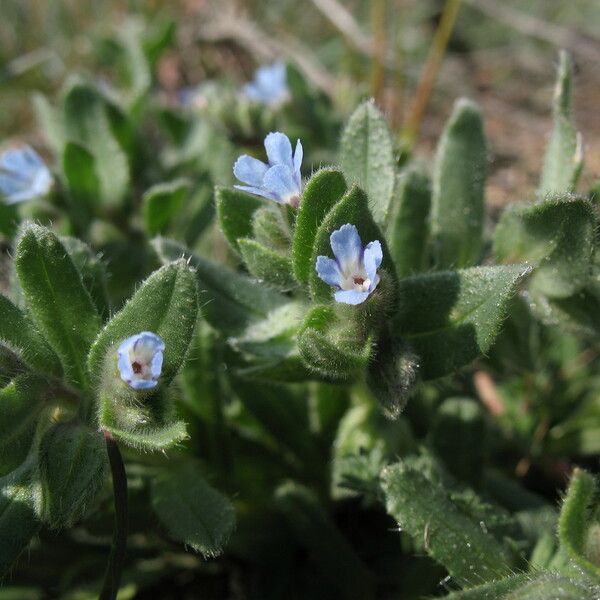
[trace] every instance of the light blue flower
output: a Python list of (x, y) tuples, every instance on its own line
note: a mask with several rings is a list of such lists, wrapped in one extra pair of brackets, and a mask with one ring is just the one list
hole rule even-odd
[(52, 175), (38, 154), (28, 145), (9, 149), (0, 155), (0, 195), (5, 204), (13, 204), (43, 196), (47, 194), (52, 184)]
[(260, 102), (270, 106), (276, 105), (286, 100), (289, 96), (289, 92), (287, 84), (286, 67), (283, 62), (278, 61), (268, 65), (263, 65), (256, 70), (254, 76), (254, 80), (243, 87), (243, 92), (245, 96), (254, 101)]
[(383, 256), (380, 242), (376, 240), (363, 247), (357, 228), (351, 224), (346, 224), (331, 234), (330, 241), (335, 259), (324, 256), (317, 256), (316, 270), (319, 277), (326, 283), (338, 289), (334, 295), (336, 301), (353, 305), (361, 304), (374, 291), (380, 280), (377, 270), (381, 263)]
[(235, 188), (273, 200), (279, 203), (288, 204), (297, 207), (299, 203), (302, 190), (302, 182), (300, 169), (303, 157), (303, 149), (299, 139), (293, 154), (290, 140), (285, 134), (278, 132), (271, 132), (266, 137), (264, 143), (268, 159), (268, 164), (247, 155), (243, 155), (238, 158), (233, 168), (234, 174), (238, 179), (248, 185), (235, 185)]
[(135, 389), (149, 389), (156, 386), (161, 373), (163, 361), (163, 353), (165, 349), (165, 343), (159, 336), (151, 332), (142, 332), (128, 338), (121, 343), (118, 349), (118, 366), (122, 380)]

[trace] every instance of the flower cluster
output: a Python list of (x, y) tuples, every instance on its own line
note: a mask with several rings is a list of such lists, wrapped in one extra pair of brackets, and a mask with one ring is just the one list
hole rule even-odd
[(128, 338), (121, 343), (118, 349), (118, 367), (121, 379), (134, 389), (150, 389), (156, 386), (162, 370), (163, 358), (163, 353), (165, 349), (165, 343), (159, 336), (151, 332), (142, 332)]
[(303, 156), (303, 149), (300, 140), (297, 141), (295, 150), (292, 154), (292, 146), (290, 140), (285, 134), (278, 132), (271, 132), (266, 137), (264, 143), (268, 159), (268, 164), (248, 155), (243, 155), (238, 158), (233, 169), (235, 177), (247, 185), (235, 185), (238, 189), (270, 199), (282, 204), (288, 204), (297, 208), (299, 203), (302, 190), (301, 167)]
[(319, 277), (326, 283), (338, 289), (334, 295), (336, 301), (353, 305), (361, 304), (374, 291), (380, 280), (377, 270), (381, 263), (383, 256), (381, 245), (379, 241), (375, 240), (363, 247), (361, 239), (355, 226), (351, 224), (345, 224), (339, 229), (333, 232), (330, 237), (331, 246), (335, 259), (324, 256), (317, 256), (316, 270)]
[(9, 149), (0, 155), (0, 194), (5, 204), (13, 204), (41, 197), (48, 193), (53, 181), (50, 172), (38, 154), (28, 145)]
[(286, 65), (282, 62), (278, 61), (268, 65), (263, 65), (256, 70), (253, 81), (247, 84), (243, 88), (243, 94), (251, 100), (265, 104), (269, 106), (274, 106), (279, 104), (286, 100), (289, 96), (286, 73)]

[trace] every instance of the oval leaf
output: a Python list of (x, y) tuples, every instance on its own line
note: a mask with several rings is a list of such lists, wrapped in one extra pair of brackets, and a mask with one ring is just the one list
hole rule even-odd
[(210, 486), (202, 477), (197, 467), (191, 463), (186, 463), (160, 473), (152, 487), (152, 506), (159, 519), (173, 537), (206, 557), (215, 557), (221, 554), (235, 526), (235, 511), (229, 500), (222, 494)]
[(445, 375), (461, 368), (488, 351), (499, 331), (507, 310), (508, 302), (525, 276), (530, 272), (530, 268), (524, 265), (485, 267), (419, 275), (401, 280), (399, 286), (399, 296), (400, 312), (392, 324), (392, 331), (410, 344), (420, 359), (421, 373), (424, 379), (431, 379)]
[(459, 99), (439, 141), (436, 157), (433, 184), (431, 211), (431, 239), (435, 265), (440, 268), (461, 268), (476, 264), (480, 258), (482, 247), (482, 238), (485, 214), (484, 191), (487, 163), (487, 151), (481, 114), (477, 105), (465, 99)]
[(350, 118), (342, 136), (340, 161), (344, 172), (349, 181), (357, 182), (366, 191), (369, 201), (369, 207), (377, 224), (383, 224), (387, 218), (388, 208), (394, 191), (395, 179), (395, 164), (392, 138), (385, 119), (372, 101), (366, 101), (357, 108)]
[(30, 312), (40, 330), (46, 337), (60, 358), (66, 375), (74, 383), (79, 386), (85, 386), (88, 381), (85, 359), (90, 346), (100, 327), (100, 318), (89, 294), (83, 285), (81, 277), (67, 251), (53, 232), (38, 225), (28, 224), (21, 230), (16, 247), (15, 266), (26, 300)]

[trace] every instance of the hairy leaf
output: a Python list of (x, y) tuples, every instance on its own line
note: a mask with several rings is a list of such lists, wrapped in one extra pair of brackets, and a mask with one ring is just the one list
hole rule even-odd
[(420, 358), (420, 369), (424, 380), (440, 377), (461, 368), (488, 351), (498, 333), (507, 310), (508, 302), (522, 280), (530, 271), (529, 267), (522, 265), (483, 267), (413, 276), (400, 281), (399, 290), (400, 313), (392, 322), (392, 331), (409, 343)]
[(286, 303), (289, 300), (278, 292), (224, 266), (217, 264), (190, 252), (178, 243), (158, 237), (153, 244), (163, 263), (183, 256), (194, 270), (198, 285), (203, 317), (215, 328), (230, 334), (240, 333), (249, 323), (265, 318), (271, 310)]
[(306, 184), (298, 210), (292, 244), (292, 258), (295, 276), (301, 283), (306, 283), (314, 267), (312, 260), (312, 252), (319, 225), (331, 209), (341, 198), (346, 191), (346, 184), (343, 174), (339, 171), (332, 169), (323, 169), (316, 172)]
[(431, 205), (431, 241), (435, 263), (438, 268), (459, 268), (471, 266), (478, 262), (482, 251), (482, 240), (485, 212), (484, 190), (487, 165), (487, 150), (481, 114), (477, 105), (465, 99), (459, 99), (439, 142), (436, 156)]
[(531, 280), (531, 286), (540, 292), (552, 298), (566, 298), (583, 288), (590, 279), (592, 255), (594, 246), (596, 221), (592, 205), (585, 199), (568, 196), (557, 196), (538, 203), (528, 205), (516, 204), (510, 207), (504, 212), (495, 232), (494, 248), (497, 258), (503, 262), (531, 262), (537, 266)]
[(186, 198), (189, 194), (191, 186), (191, 181), (184, 179), (179, 179), (168, 183), (156, 184), (146, 191), (142, 198), (142, 210), (146, 231), (151, 236), (163, 233), (175, 215), (180, 211)]
[(573, 191), (582, 169), (583, 163), (583, 152), (582, 141), (571, 121), (571, 93), (573, 74), (573, 65), (569, 56), (565, 51), (561, 51), (559, 57), (559, 64), (555, 89), (553, 110), (554, 124), (552, 133), (547, 146), (538, 192), (542, 197), (549, 193), (560, 193)]
[(393, 195), (395, 180), (395, 163), (392, 138), (385, 119), (372, 101), (366, 101), (357, 108), (350, 118), (342, 135), (340, 161), (344, 172), (349, 181), (355, 182), (365, 190), (368, 197), (370, 210), (376, 222), (381, 225), (386, 221), (389, 205)]
[(47, 229), (38, 225), (28, 224), (21, 230), (16, 247), (15, 266), (29, 309), (39, 329), (46, 337), (60, 358), (66, 375), (74, 383), (79, 386), (85, 386), (88, 381), (85, 359), (90, 346), (100, 327), (100, 318), (89, 294), (83, 284), (81, 277), (67, 251), (54, 233)]
[(400, 526), (412, 536), (422, 540), (427, 553), (444, 566), (457, 581), (463, 584), (476, 584), (509, 575), (512, 570), (511, 560), (506, 550), (496, 540), (493, 536), (483, 530), (479, 524), (465, 515), (448, 497), (443, 488), (432, 483), (419, 471), (400, 463), (386, 468), (383, 473), (383, 487), (386, 498), (387, 511), (396, 519)]
[(271, 250), (254, 240), (250, 239), (239, 239), (238, 244), (242, 257), (250, 273), (256, 277), (260, 282), (264, 282), (284, 291), (289, 290), (296, 285), (292, 272), (292, 265), (290, 259), (278, 253)]
[(222, 494), (213, 488), (204, 480), (198, 467), (189, 461), (161, 471), (152, 487), (152, 506), (162, 524), (166, 527), (171, 536), (208, 558), (221, 554), (235, 526), (235, 511), (229, 500)]
[(40, 443), (39, 454), (39, 467), (42, 497), (42, 519), (55, 528), (71, 526), (83, 516), (90, 503), (103, 483), (106, 464), (106, 452), (101, 434), (76, 421), (55, 424), (46, 431)]

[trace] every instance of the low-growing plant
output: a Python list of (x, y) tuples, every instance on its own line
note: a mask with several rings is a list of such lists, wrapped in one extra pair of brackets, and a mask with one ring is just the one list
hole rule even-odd
[[(70, 83), (55, 109), (44, 99), (37, 102), (55, 161), (54, 176), (32, 149), (15, 149), (0, 156), (0, 187), (5, 195), (1, 226), (12, 246), (11, 287), (0, 299), (0, 566), (8, 589), (58, 589), (60, 597), (115, 597), (150, 588), (155, 597), (167, 597), (176, 584), (213, 597), (230, 597), (234, 588), (244, 597), (347, 598), (592, 599), (600, 594), (599, 532), (596, 478), (586, 467), (598, 453), (597, 342), (600, 298), (595, 195), (576, 193), (583, 148), (570, 116), (571, 61), (562, 53), (554, 102), (554, 122), (536, 198), (509, 206), (494, 224), (484, 210), (488, 150), (482, 114), (474, 102), (459, 99), (444, 129), (430, 171), (411, 156), (400, 161), (385, 119), (371, 100), (360, 105), (345, 125), (335, 166), (319, 166), (306, 179), (308, 157), (333, 154), (328, 140), (311, 149), (315, 131), (296, 120), (301, 139), (264, 130), (264, 152), (253, 142), (263, 126), (286, 124), (286, 103), (299, 102), (297, 75), (280, 63), (261, 71), (242, 97), (227, 96), (229, 111), (156, 108), (145, 79), (122, 102), (89, 82)], [(144, 145), (145, 121), (160, 118), (172, 135), (158, 159)], [(241, 137), (234, 118), (245, 111), (253, 118)], [(555, 493), (569, 473), (571, 481), (558, 509)], [(35, 571), (38, 563), (63, 569), (63, 577)], [(238, 182), (232, 187), (222, 173), (225, 160)], [(243, 139), (248, 152), (235, 159), (235, 139)], [(210, 226), (213, 213), (224, 238), (215, 238)], [(192, 117), (194, 144), (181, 128)]]

